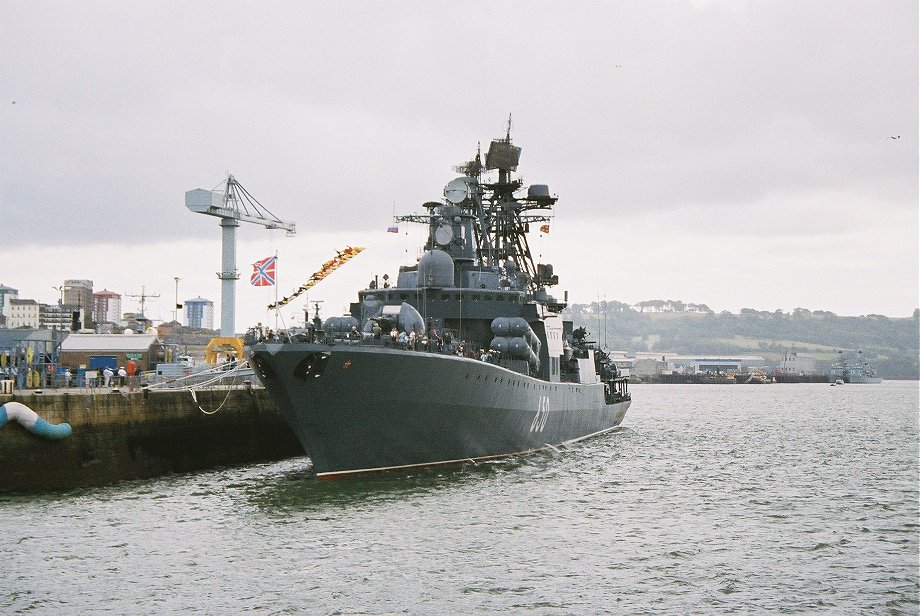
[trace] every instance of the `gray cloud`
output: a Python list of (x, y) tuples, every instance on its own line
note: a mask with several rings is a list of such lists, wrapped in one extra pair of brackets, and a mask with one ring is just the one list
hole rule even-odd
[[(870, 208), (878, 221), (899, 220), (917, 209), (918, 6), (909, 1), (849, 2), (651, 2), (277, 3), (263, 9), (247, 3), (7, 3), (2, 24), (0, 78), (0, 206), (4, 211), (0, 239), (7, 247), (54, 240), (78, 246), (113, 240), (135, 243), (214, 236), (216, 221), (189, 214), (182, 205), (185, 189), (214, 187), (230, 171), (277, 215), (297, 221), (301, 230), (369, 232), (386, 226), (394, 204), (402, 213), (438, 196), (454, 165), (472, 156), (477, 143), (502, 134), (508, 112), (513, 113), (515, 138), (524, 148), (521, 168), (526, 181), (547, 183), (562, 197), (557, 214), (575, 225), (613, 225), (618, 220), (691, 210), (715, 232), (750, 233), (718, 224), (724, 210), (768, 217), (763, 208), (786, 200), (803, 216), (833, 218), (826, 196)], [(756, 228), (762, 238), (789, 235), (781, 223)], [(895, 230), (873, 225), (880, 241)], [(902, 253), (916, 257), (916, 244)]]

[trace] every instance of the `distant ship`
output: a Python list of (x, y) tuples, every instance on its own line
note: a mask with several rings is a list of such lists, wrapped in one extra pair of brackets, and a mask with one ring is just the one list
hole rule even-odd
[(839, 380), (845, 383), (862, 384), (874, 384), (881, 383), (883, 379), (864, 357), (862, 350), (858, 350), (856, 361), (852, 364), (844, 357), (842, 351), (838, 351), (838, 359), (837, 363), (833, 364), (831, 370), (831, 377), (834, 381)]
[(426, 214), (397, 217), (397, 222), (426, 224), (429, 235), (416, 265), (401, 267), (395, 286), (374, 279), (359, 295), (347, 316), (313, 320), (316, 325), (288, 337), (288, 342), (258, 342), (248, 346), (251, 363), (272, 398), (301, 441), (319, 479), (489, 459), (553, 448), (611, 431), (622, 423), (631, 401), (626, 382), (606, 353), (589, 340), (587, 332), (560, 317), (566, 302), (549, 293), (559, 280), (551, 264), (534, 264), (527, 237), (533, 226), (546, 233), (556, 199), (545, 185), (528, 185), (513, 177), (522, 150), (511, 142), (510, 121), (506, 137), (492, 140), (483, 166), (480, 153), (454, 170), (461, 174), (446, 185), (443, 201), (425, 202)]

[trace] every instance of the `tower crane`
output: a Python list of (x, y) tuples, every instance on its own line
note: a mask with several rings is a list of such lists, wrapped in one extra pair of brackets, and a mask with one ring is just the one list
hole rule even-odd
[(236, 229), (242, 221), (260, 225), (268, 229), (284, 229), (287, 236), (294, 236), (296, 223), (282, 220), (259, 203), (232, 175), (228, 175), (222, 190), (195, 189), (185, 192), (185, 206), (193, 212), (219, 217), (222, 231), (222, 269), (217, 275), (222, 282), (221, 291), (221, 317), (220, 334), (222, 338), (235, 338), (235, 284), (240, 275), (236, 267)]

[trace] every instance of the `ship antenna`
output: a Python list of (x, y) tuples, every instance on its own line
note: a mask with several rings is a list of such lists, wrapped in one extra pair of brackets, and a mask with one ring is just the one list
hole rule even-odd
[(476, 176), (477, 180), (481, 179), (482, 174), (481, 153), (481, 141), (477, 141), (477, 152), (475, 162), (476, 160)]
[(513, 114), (509, 113), (507, 124), (507, 126), (506, 139), (509, 144), (511, 140), (510, 135), (510, 134), (512, 126), (512, 115)]

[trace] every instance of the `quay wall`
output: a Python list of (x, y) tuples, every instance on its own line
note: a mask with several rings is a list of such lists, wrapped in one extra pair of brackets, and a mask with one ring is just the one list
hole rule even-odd
[(110, 484), (121, 480), (150, 478), (168, 473), (201, 470), (219, 466), (276, 460), (305, 454), (302, 447), (262, 388), (196, 390), (197, 402), (189, 391), (145, 391), (133, 392), (74, 390), (47, 393), (23, 392), (0, 396), (0, 405), (13, 400), (25, 404), (50, 423), (70, 422), (74, 433), (62, 440), (48, 440), (32, 434), (15, 421), (9, 421), (0, 431), (0, 492), (33, 492)]
[[(749, 375), (740, 375), (732, 377), (694, 373), (690, 374), (665, 374), (649, 375), (640, 377), (642, 383), (657, 384), (729, 384), (744, 383)], [(774, 382), (779, 383), (827, 383), (833, 381), (828, 374), (806, 375), (800, 375), (775, 373), (766, 375)]]

